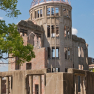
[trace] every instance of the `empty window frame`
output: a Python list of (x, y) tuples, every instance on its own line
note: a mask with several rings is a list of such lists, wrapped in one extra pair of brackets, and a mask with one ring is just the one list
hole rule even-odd
[(56, 48), (52, 47), (52, 58), (55, 58), (55, 49)]
[(26, 36), (27, 34), (27, 30), (23, 29), (20, 29), (20, 35), (22, 36)]
[(70, 61), (70, 49), (68, 47), (68, 58)]
[(51, 15), (54, 15), (54, 7), (52, 7), (51, 10)]
[(71, 32), (67, 31), (68, 39), (70, 38), (70, 33)]
[(40, 9), (40, 17), (42, 17), (42, 9)]
[(31, 21), (32, 19), (32, 12), (31, 14)]
[(55, 28), (54, 27), (56, 26), (52, 25), (51, 26), (51, 37), (55, 37), (56, 33), (55, 35)]
[[(59, 58), (59, 48), (58, 47), (56, 47), (56, 51), (54, 47), (52, 47), (52, 58), (55, 58), (56, 57), (56, 58)], [(57, 52), (55, 53), (55, 51)], [(55, 55), (56, 54), (56, 55)]]
[(26, 70), (32, 69), (31, 68), (31, 63), (26, 63)]
[(47, 16), (50, 16), (50, 8), (47, 8)]
[(60, 26), (56, 25), (56, 37), (59, 37), (59, 27)]
[(65, 59), (67, 59), (67, 48), (64, 48), (65, 55)]
[(37, 17), (39, 18), (39, 10), (36, 12), (38, 13)]
[(59, 8), (57, 7), (56, 6), (55, 11), (56, 16), (59, 16)]
[(39, 85), (37, 84), (35, 84), (35, 94), (39, 94)]
[(60, 48), (56, 47), (56, 58), (59, 58), (59, 49)]
[(48, 54), (48, 58), (50, 58), (50, 47), (47, 47)]
[(47, 37), (50, 37), (50, 25), (47, 25)]
[(15, 63), (15, 70), (19, 70), (20, 69), (20, 65), (17, 63)]
[(65, 39), (67, 35), (66, 29), (66, 26), (64, 26), (64, 35)]
[(37, 12), (35, 10), (35, 18), (36, 20), (36, 16)]
[(56, 68), (56, 72), (60, 72), (60, 68)]

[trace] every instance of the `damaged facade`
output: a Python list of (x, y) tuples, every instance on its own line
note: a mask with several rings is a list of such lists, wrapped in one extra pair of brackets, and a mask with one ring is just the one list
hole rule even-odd
[[(69, 68), (73, 68), (85, 70), (88, 70), (88, 46), (85, 41), (85, 40), (74, 35), (72, 35), (72, 16), (71, 14), (72, 8), (68, 2), (66, 1), (48, 1), (38, 4), (35, 5), (34, 1), (33, 3), (32, 1), (32, 6), (29, 11), (30, 15), (30, 18), (27, 20), (21, 20), (18, 24), (18, 30), (24, 41), (24, 45), (28, 45), (26, 44), (29, 43), (33, 45), (36, 56), (36, 58), (32, 59), (31, 62), (26, 63), (19, 67), (14, 64), (9, 65), (9, 71), (11, 70), (15, 70), (19, 69), (24, 70), (28, 69), (27, 66), (32, 66), (28, 68), (31, 69), (39, 69), (48, 68), (48, 71), (51, 72), (57, 71), (58, 72), (67, 72), (68, 67)], [(14, 62), (16, 58), (8, 60), (11, 62)]]
[[(30, 18), (27, 20), (21, 20), (18, 24), (18, 31), (23, 39), (25, 46), (28, 43), (32, 44), (34, 46), (35, 58), (34, 58), (29, 62), (27, 62), (21, 65), (16, 64), (16, 57), (9, 59), (10, 64), (8, 65), (9, 71), (14, 71), (11, 75), (16, 79), (22, 79), (21, 76), (22, 74), (23, 79), (20, 85), (24, 85), (21, 88), (22, 91), (18, 90), (20, 93), (25, 92), (22, 94), (69, 94), (62, 90), (66, 90), (63, 87), (64, 83), (62, 83), (63, 75), (62, 73), (57, 73), (59, 72), (67, 72), (68, 70), (68, 68), (73, 68), (83, 70), (88, 70), (88, 45), (85, 41), (84, 39), (80, 38), (75, 35), (72, 35), (72, 16), (71, 14), (72, 8), (68, 1), (69, 0), (62, 0), (44, 1), (40, 1), (34, 0), (32, 3), (32, 5), (29, 11), (30, 15)], [(58, 88), (62, 86), (63, 89), (59, 90), (58, 89), (58, 93), (53, 93), (53, 89), (51, 91), (50, 88), (57, 88), (56, 87), (56, 82), (54, 83), (55, 80), (59, 80), (56, 78), (59, 77), (60, 81), (59, 85), (58, 83)], [(64, 79), (67, 79), (71, 76), (71, 82), (73, 85), (73, 74), (70, 74), (69, 73), (67, 77), (67, 73), (65, 73)], [(11, 91), (10, 90), (11, 94), (19, 94), (14, 91), (15, 90), (20, 89), (18, 88), (16, 89), (13, 87), (14, 90)], [(46, 73), (42, 72), (42, 75), (40, 71), (39, 72), (38, 74), (38, 70), (41, 70), (43, 71), (46, 67), (47, 71)], [(51, 79), (52, 84), (44, 85), (45, 81), (45, 79), (48, 84), (50, 79)], [(71, 89), (70, 88), (71, 94), (73, 94), (73, 86), (70, 85)], [(50, 75), (56, 75), (54, 80), (51, 78), (49, 77), (53, 77)], [(15, 83), (14, 85), (14, 87), (16, 83), (14, 79), (13, 83)], [(52, 72), (57, 72), (56, 74), (54, 73), (49, 73)], [(14, 70), (19, 70), (21, 71), (16, 71)], [(17, 74), (19, 76), (14, 76)], [(9, 81), (9, 76), (8, 79), (7, 81)], [(31, 85), (32, 83), (32, 88), (31, 89)], [(80, 94), (84, 94), (86, 93), (82, 93)], [(26, 84), (22, 83), (25, 82)], [(24, 89), (26, 90), (23, 91), (23, 89)], [(37, 73), (35, 72), (36, 70), (37, 72)], [(78, 92), (78, 90), (75, 91)], [(10, 92), (8, 91), (7, 91), (8, 93)], [(30, 70), (28, 71), (25, 70)], [(33, 72), (33, 77), (32, 75)], [(45, 77), (46, 74), (46, 79)], [(54, 86), (52, 85), (55, 84)], [(26, 82), (25, 80), (26, 78)]]

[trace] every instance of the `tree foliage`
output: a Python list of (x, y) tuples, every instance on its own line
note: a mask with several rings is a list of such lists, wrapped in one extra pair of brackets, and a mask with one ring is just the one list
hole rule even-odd
[(18, 10), (17, 9), (17, 2), (19, 1), (15, 0), (0, 0), (0, 9), (6, 11), (6, 15), (9, 17), (16, 17), (22, 13)]
[[(25, 61), (29, 62), (33, 57), (34, 59), (35, 55), (33, 51), (33, 46), (31, 44), (27, 44), (27, 46), (24, 46), (23, 43), (23, 38), (22, 38), (17, 30), (17, 26), (13, 23), (14, 24), (8, 24), (7, 26), (4, 20), (0, 20), (0, 59), (6, 59), (15, 57), (19, 58), (17, 59), (17, 63), (21, 64), (22, 63), (27, 62)], [(6, 11), (7, 11), (7, 16), (10, 17), (16, 17), (20, 14), (21, 14), (19, 10), (17, 10), (17, 0), (0, 0), (0, 9)], [(9, 56), (5, 57), (3, 56), (3, 53), (7, 53), (12, 55), (10, 58)]]

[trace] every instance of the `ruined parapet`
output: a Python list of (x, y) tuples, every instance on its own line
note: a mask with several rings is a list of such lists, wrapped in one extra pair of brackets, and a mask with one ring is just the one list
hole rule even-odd
[(77, 35), (72, 35), (72, 40), (76, 42), (85, 43), (86, 43), (85, 40), (85, 39), (75, 36)]

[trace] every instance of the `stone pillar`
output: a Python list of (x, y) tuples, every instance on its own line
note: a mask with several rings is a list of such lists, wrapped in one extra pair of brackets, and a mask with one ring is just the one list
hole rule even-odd
[(80, 83), (80, 87), (81, 93), (79, 94), (84, 94), (83, 89), (83, 78), (84, 77), (80, 76), (80, 80), (81, 78)]
[(11, 87), (12, 81), (11, 83), (12, 77), (9, 78), (10, 84), (9, 88), (10, 86), (9, 90), (10, 88), (10, 94), (11, 92)]
[(33, 94), (33, 75), (30, 75), (29, 78), (30, 90), (30, 94)]
[(6, 94), (9, 94), (9, 77), (6, 77)]
[(42, 81), (41, 80), (42, 76), (40, 74), (39, 77), (39, 94), (42, 94)]
[(85, 77), (83, 77), (83, 90), (84, 94), (86, 94), (86, 86)]
[(78, 76), (75, 76), (75, 94), (78, 94)]
[(0, 94), (2, 94), (2, 77), (0, 77)]

